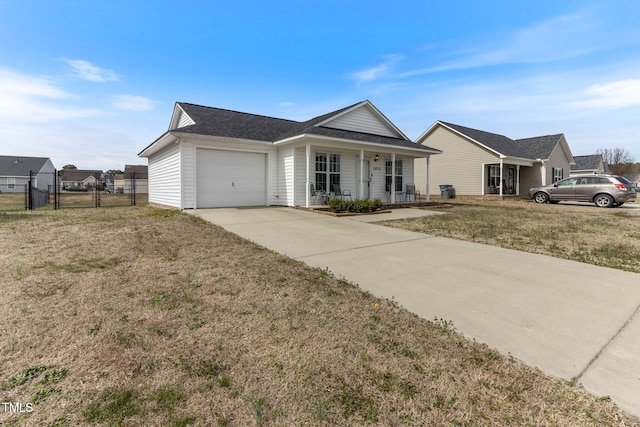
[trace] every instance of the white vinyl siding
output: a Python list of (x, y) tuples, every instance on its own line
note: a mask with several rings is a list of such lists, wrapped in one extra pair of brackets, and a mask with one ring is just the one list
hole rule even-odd
[(326, 127), (386, 136), (399, 138), (401, 136), (391, 127), (380, 119), (381, 118), (367, 107), (362, 107), (347, 113), (322, 125)]
[(192, 120), (190, 116), (183, 112), (181, 112), (179, 117), (178, 124), (177, 128), (179, 128), (195, 124), (195, 121)]
[(149, 202), (173, 207), (182, 208), (181, 201), (180, 151), (178, 145), (173, 145), (168, 148), (160, 152), (155, 154), (148, 159), (149, 184)]
[(282, 204), (292, 206), (294, 202), (293, 184), (295, 163), (294, 155), (294, 151), (292, 147), (281, 147), (278, 156), (278, 182), (276, 195), (278, 196), (275, 204), (279, 205)]
[(196, 148), (192, 142), (185, 141), (181, 144), (182, 174), (181, 178), (182, 182), (182, 204), (184, 208), (190, 208), (195, 207), (196, 201), (196, 178), (195, 173), (196, 157)]

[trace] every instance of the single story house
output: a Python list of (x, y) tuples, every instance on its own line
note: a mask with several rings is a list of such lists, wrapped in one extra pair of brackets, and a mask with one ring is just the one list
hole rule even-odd
[(589, 174), (601, 174), (610, 172), (607, 164), (605, 163), (601, 154), (574, 156), (575, 164), (571, 165), (570, 170), (570, 176)]
[(137, 194), (148, 193), (148, 167), (145, 165), (125, 165), (124, 173), (116, 174), (114, 178), (113, 185), (114, 191), (129, 193), (133, 188)]
[(426, 184), (430, 156), (441, 151), (411, 141), (369, 101), (362, 102), (301, 122), (179, 102), (175, 104), (168, 130), (140, 152), (139, 156), (148, 158), (149, 203), (182, 209), (276, 205), (309, 207), (321, 203), (314, 191), (327, 195), (337, 189), (350, 192), (353, 198), (371, 199), (379, 198), (393, 203), (414, 182), (414, 164), (425, 164), (423, 178)]
[(31, 175), (32, 179), (32, 186), (41, 190), (49, 190), (50, 186), (53, 186), (55, 181), (55, 168), (52, 162), (49, 158), (39, 157), (0, 156), (0, 192), (25, 192)]
[(71, 186), (77, 186), (87, 188), (94, 188), (103, 181), (103, 172), (98, 170), (63, 169), (59, 180), (59, 184), (62, 189)]
[[(431, 176), (428, 190), (432, 193), (437, 192), (440, 184), (448, 184), (453, 186), (456, 195), (464, 195), (479, 196), (491, 194), (503, 195), (510, 194), (517, 195), (526, 194), (531, 187), (552, 183), (569, 176), (570, 167), (574, 162), (572, 154), (564, 135), (560, 134), (514, 140), (505, 136), (440, 121), (437, 121), (417, 139), (417, 143), (427, 145), (443, 152), (433, 160), (430, 169)], [(427, 190), (424, 186), (425, 165), (416, 163), (415, 168), (416, 180), (421, 191)]]

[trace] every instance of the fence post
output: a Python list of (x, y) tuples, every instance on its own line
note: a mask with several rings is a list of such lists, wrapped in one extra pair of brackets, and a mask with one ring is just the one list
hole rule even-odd
[(28, 204), (28, 210), (33, 210), (33, 201), (32, 182), (33, 177), (32, 174), (32, 170), (30, 170), (29, 173), (29, 179), (27, 187), (28, 193), (28, 201), (27, 206)]
[(136, 181), (135, 172), (132, 172), (132, 177), (131, 181), (132, 187), (132, 205), (135, 206), (136, 204)]
[(53, 187), (54, 195), (54, 210), (58, 210), (59, 208), (59, 202), (58, 195), (59, 189), (58, 170), (54, 168), (54, 181), (53, 179), (54, 185), (54, 189)]

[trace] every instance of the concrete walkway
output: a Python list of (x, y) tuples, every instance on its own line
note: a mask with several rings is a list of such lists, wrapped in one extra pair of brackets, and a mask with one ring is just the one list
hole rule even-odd
[(374, 221), (432, 214), (432, 211), (412, 209), (396, 210), (388, 214), (354, 217), (333, 217), (290, 208), (254, 208), (250, 209), (216, 209), (187, 211), (245, 238), (315, 267), (326, 268), (339, 277), (343, 277), (375, 295), (394, 300), (407, 309), (430, 321), (436, 318), (451, 321), (459, 332), (556, 377), (576, 380), (596, 396), (609, 396), (630, 413), (640, 416), (640, 275), (576, 262), (391, 228), (369, 223)]

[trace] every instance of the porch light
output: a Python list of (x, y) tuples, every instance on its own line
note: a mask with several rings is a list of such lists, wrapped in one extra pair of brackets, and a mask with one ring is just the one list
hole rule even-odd
[(376, 154), (374, 160), (374, 162), (377, 162), (379, 160), (379, 156), (380, 155)]

